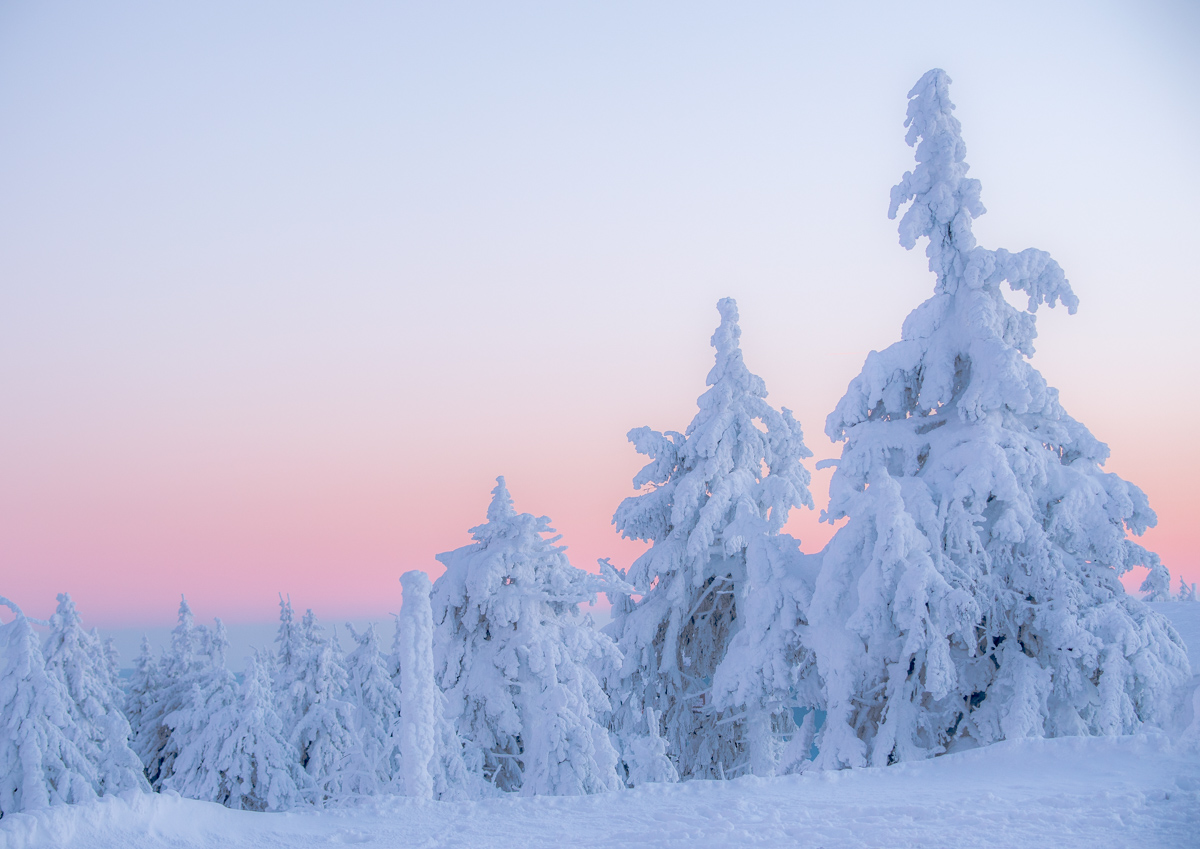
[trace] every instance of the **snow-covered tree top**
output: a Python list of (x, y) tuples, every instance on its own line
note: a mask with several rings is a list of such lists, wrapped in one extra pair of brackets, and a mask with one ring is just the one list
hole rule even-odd
[[(607, 588), (602, 577), (573, 568), (565, 553), (566, 547), (556, 544), (561, 538), (550, 525), (549, 517), (516, 512), (502, 475), (497, 481), (487, 513), (488, 521), (470, 530), (474, 544), (436, 555), (448, 569), (438, 582), (444, 592), (451, 586), (456, 587), (451, 594), (456, 605), (468, 597), (478, 604), (517, 604), (516, 596), (528, 595), (558, 604), (574, 605)], [(493, 599), (496, 592), (512, 584), (512, 601), (500, 602)], [(505, 615), (517, 615), (514, 608)]]
[(1014, 256), (1006, 251), (978, 251), (970, 222), (986, 211), (980, 199), (981, 182), (967, 177), (966, 148), (949, 94), (950, 78), (942, 69), (928, 71), (909, 92), (906, 143), (916, 147), (917, 167), (892, 188), (889, 218), (895, 218), (900, 207), (912, 200), (899, 225), (900, 243), (907, 249), (913, 248), (920, 237), (927, 237), (930, 269), (938, 275), (939, 291), (953, 292), (961, 280), (973, 288), (986, 285), (996, 286), (1005, 279), (1013, 289), (1027, 291), (1031, 313), (1043, 302), (1052, 306), (1059, 300), (1074, 314), (1078, 301), (1057, 263), (1047, 253), (1030, 248)]
[[(922, 236), (928, 239), (929, 268), (938, 276), (934, 295), (910, 314), (903, 325), (902, 340), (881, 352), (873, 352), (826, 424), (826, 433), (836, 441), (845, 438), (849, 428), (867, 421), (929, 416), (950, 403), (963, 420), (982, 421), (992, 411), (1039, 415), (1048, 421), (1045, 443), (1074, 443), (1070, 450), (1102, 463), (1108, 450), (1069, 418), (1058, 405), (1057, 394), (1028, 363), (1036, 336), (1035, 313), (1040, 304), (1064, 304), (1072, 314), (1079, 303), (1059, 265), (1045, 252), (1031, 247), (1015, 254), (1003, 249), (988, 250), (976, 244), (971, 222), (985, 211), (980, 199), (980, 182), (967, 177), (966, 148), (948, 95), (949, 77), (937, 68), (925, 74), (909, 93), (906, 142), (916, 147), (917, 166), (892, 189), (889, 216), (894, 218), (903, 204), (910, 203), (899, 224), (900, 243), (910, 250)], [(1014, 309), (999, 290), (1002, 282), (1029, 295), (1026, 310)]]
[(502, 475), (496, 478), (497, 484), (492, 493), (492, 498), (487, 511), (488, 522), (501, 522), (516, 515), (512, 498), (507, 489), (505, 479)]
[[(791, 507), (812, 504), (808, 472), (799, 462), (812, 454), (804, 445), (802, 430), (787, 407), (777, 411), (764, 400), (768, 394), (764, 381), (746, 367), (740, 347), (739, 313), (734, 298), (723, 298), (717, 304), (721, 321), (711, 339), (717, 358), (705, 381), (709, 388), (697, 399), (698, 411), (683, 435), (672, 431), (661, 433), (646, 427), (632, 429), (627, 436), (638, 451), (652, 459), (633, 479), (634, 488), (653, 487), (647, 492), (623, 500), (612, 520), (624, 537), (660, 542), (670, 537), (685, 543), (687, 557), (703, 557), (740, 508), (767, 521), (773, 531), (785, 525)], [(731, 551), (742, 546), (741, 536), (723, 540)]]

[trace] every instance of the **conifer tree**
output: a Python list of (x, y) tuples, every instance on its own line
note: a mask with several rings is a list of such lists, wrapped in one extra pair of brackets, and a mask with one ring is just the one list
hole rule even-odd
[(294, 721), (289, 738), (299, 754), (300, 763), (316, 788), (316, 802), (335, 801), (368, 795), (376, 788), (373, 769), (364, 762), (361, 743), (355, 734), (354, 708), (346, 698), (347, 674), (334, 639), (325, 638), (311, 608), (301, 621), (298, 654), (299, 667), (291, 687), (290, 715)]
[(169, 740), (166, 749), (171, 755), (170, 771), (160, 782), (161, 789), (174, 791), (187, 798), (229, 804), (233, 790), (226, 772), (228, 766), (220, 756), (223, 743), (230, 738), (236, 725), (239, 708), (236, 680), (225, 663), (228, 643), (223, 623), (217, 618), (214, 630), (194, 657), (191, 672), (163, 721), (169, 732)]
[(173, 737), (169, 716), (182, 707), (193, 697), (192, 688), (206, 677), (209, 637), (205, 626), (197, 626), (185, 598), (181, 598), (177, 627), (173, 630), (170, 648), (156, 664), (150, 660), (147, 643), (143, 640), (143, 651), (128, 702), (132, 734), (132, 747), (141, 760), (152, 789), (160, 790), (172, 772), (180, 741), (179, 737)]
[[(948, 93), (949, 77), (934, 69), (910, 91), (907, 142), (916, 146), (917, 165), (892, 191), (890, 215), (911, 201), (899, 225), (901, 244), (910, 249), (924, 236), (935, 293), (906, 319), (900, 342), (870, 355), (826, 424), (830, 439), (846, 441), (831, 484), (827, 521), (848, 520), (827, 547), (808, 614), (828, 718), (816, 737), (819, 766), (880, 764), (935, 755), (960, 740), (978, 744), (1027, 735), (1123, 734), (1164, 716), (1163, 696), (1187, 674), (1185, 652), (1163, 619), (1124, 591), (1117, 578), (1136, 564), (1148, 567), (1147, 591), (1163, 584), (1166, 574), (1157, 557), (1127, 537), (1155, 524), (1142, 490), (1101, 469), (1109, 450), (1061, 408), (1057, 393), (1031, 365), (1037, 306), (1061, 303), (1074, 313), (1078, 301), (1056, 261), (1035, 248), (1015, 253), (978, 247), (971, 220), (983, 213), (979, 181), (966, 177), (965, 147)], [(999, 289), (1002, 283), (1029, 296), (1026, 310), (1012, 308)]]
[(601, 579), (573, 567), (553, 534), (548, 518), (516, 513), (502, 477), (498, 478), (485, 523), (471, 530), (475, 543), (437, 556), (447, 569), (433, 587), (435, 671), (448, 700), (448, 711), (464, 744), (466, 765), (499, 790), (532, 795), (578, 795), (620, 787), (616, 771), (617, 755), (598, 716), (610, 708), (593, 667), (612, 668), (620, 658), (611, 640), (579, 619), (578, 605), (606, 587)]
[(248, 660), (242, 684), (239, 688), (224, 662), (225, 643), (223, 629), (219, 625), (212, 641), (213, 657), (209, 681), (195, 684), (191, 702), (173, 715), (174, 731), (183, 741), (171, 775), (164, 785), (189, 798), (213, 801), (237, 810), (282, 811), (302, 805), (311, 782), (300, 767), (297, 752), (286, 739), (275, 708), (267, 666), (252, 655)]
[(352, 730), (358, 739), (365, 764), (377, 793), (392, 786), (400, 774), (400, 751), (397, 729), (400, 716), (401, 696), (399, 689), (392, 683), (383, 657), (380, 651), (374, 625), (370, 625), (359, 635), (348, 625), (356, 646), (346, 657), (345, 664), (347, 676), (346, 698), (352, 708), (353, 725)]
[[(717, 360), (707, 379), (708, 390), (698, 398), (699, 410), (684, 434), (636, 428), (627, 435), (638, 451), (652, 459), (634, 478), (634, 488), (649, 490), (623, 500), (612, 520), (624, 537), (651, 542), (651, 547), (629, 568), (628, 579), (642, 599), (618, 599), (608, 630), (617, 640), (624, 657), (620, 680), (610, 692), (614, 699), (613, 728), (623, 740), (638, 738), (649, 716), (657, 717), (669, 754), (682, 777), (720, 777), (751, 768), (747, 721), (755, 718), (754, 733), (760, 740), (772, 722), (790, 724), (790, 712), (760, 693), (768, 686), (760, 673), (756, 688), (725, 685), (724, 701), (713, 699), (713, 680), (741, 623), (739, 617), (749, 598), (763, 590), (798, 552), (798, 542), (780, 532), (793, 506), (812, 506), (808, 473), (800, 461), (809, 456), (800, 427), (788, 409), (776, 410), (767, 403), (765, 383), (745, 367), (739, 344), (738, 310), (733, 298), (718, 302), (721, 322), (712, 338)], [(765, 633), (771, 618), (765, 614), (755, 628)]]
[(119, 792), (128, 789), (149, 790), (140, 760), (129, 746), (130, 726), (116, 700), (111, 660), (97, 635), (83, 630), (78, 612), (68, 594), (58, 594), (56, 611), (50, 620), (50, 633), (44, 649), (47, 670), (63, 684), (69, 696), (68, 709), (72, 723), (78, 728), (85, 743), (84, 752), (95, 768), (98, 792), (102, 794)]
[(61, 681), (47, 670), (37, 634), (19, 608), (9, 600), (0, 597), (0, 604), (12, 610), (13, 619), (0, 625), (0, 817), (13, 813), (90, 800), (96, 796), (97, 778), (94, 765), (84, 752), (91, 743), (73, 721), (69, 693)]

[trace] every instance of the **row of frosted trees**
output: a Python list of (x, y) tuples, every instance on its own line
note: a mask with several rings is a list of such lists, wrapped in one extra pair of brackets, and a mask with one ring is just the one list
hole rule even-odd
[[(1173, 691), (1191, 675), (1183, 646), (1167, 621), (1124, 591), (1118, 578), (1136, 565), (1147, 568), (1144, 593), (1167, 596), (1169, 575), (1156, 556), (1131, 540), (1156, 521), (1141, 490), (1102, 469), (1108, 449), (1062, 409), (1055, 391), (1030, 364), (1037, 307), (1078, 304), (1059, 266), (1045, 252), (989, 250), (975, 244), (971, 221), (983, 212), (942, 71), (930, 71), (911, 92), (907, 125), (918, 164), (891, 193), (905, 248), (925, 237), (935, 293), (906, 319), (899, 342), (871, 355), (826, 423), (827, 436), (843, 443), (823, 519), (842, 523), (824, 551), (807, 555), (783, 529), (793, 508), (812, 506), (802, 430), (789, 411), (768, 405), (766, 386), (742, 361), (736, 304), (721, 300), (715, 362), (695, 418), (683, 433), (636, 428), (628, 437), (648, 461), (612, 520), (621, 534), (650, 544), (626, 572), (602, 562), (599, 576), (572, 567), (545, 517), (516, 512), (502, 478), (470, 546), (438, 556), (446, 570), (431, 589), (421, 573), (407, 574), (397, 640), (385, 653), (372, 629), (356, 634), (346, 655), (309, 613), (297, 624), (285, 601), (275, 652), (252, 657), (239, 684), (226, 667), (224, 631), (195, 626), (185, 604), (170, 648), (157, 660), (144, 650), (126, 700), (117, 690), (112, 661), (63, 599), (44, 650), (19, 614), (0, 631), (7, 661), (0, 673), (0, 810), (146, 786), (260, 811), (393, 792), (448, 800), (492, 793), (581, 794), (653, 782), (888, 764), (1015, 737), (1119, 734), (1167, 721)], [(601, 631), (579, 616), (578, 605), (601, 592), (613, 603), (613, 621)], [(1029, 297), (1026, 310), (1013, 308), (1000, 290), (1003, 283)]]

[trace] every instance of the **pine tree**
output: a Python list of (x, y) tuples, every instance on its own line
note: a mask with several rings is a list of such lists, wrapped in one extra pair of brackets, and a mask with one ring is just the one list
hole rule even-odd
[(8, 814), (95, 799), (97, 779), (94, 765), (84, 753), (90, 742), (71, 717), (70, 695), (58, 677), (47, 671), (38, 638), (29, 621), (15, 604), (1, 597), (0, 604), (9, 608), (14, 615), (11, 622), (0, 624), (0, 818)]
[(297, 682), (301, 676), (310, 647), (306, 643), (300, 628), (294, 621), (294, 613), (289, 599), (280, 595), (280, 622), (275, 641), (277, 648), (271, 670), (274, 678), (274, 691), (277, 697), (277, 710), (285, 725), (292, 726), (298, 718), (296, 713), (299, 694)]
[(297, 752), (285, 738), (275, 708), (268, 668), (255, 657), (249, 658), (240, 688), (226, 666), (224, 655), (227, 644), (220, 621), (210, 642), (211, 658), (207, 680), (194, 682), (190, 701), (169, 717), (181, 745), (171, 773), (163, 786), (189, 798), (216, 802), (237, 810), (280, 811), (303, 805), (310, 782), (300, 766)]
[[(721, 322), (712, 338), (717, 360), (707, 379), (708, 390), (698, 398), (699, 410), (684, 434), (656, 432), (644, 427), (629, 431), (629, 440), (652, 460), (634, 477), (634, 488), (650, 490), (623, 500), (612, 520), (624, 537), (651, 542), (651, 547), (631, 567), (627, 578), (643, 598), (618, 600), (608, 632), (616, 638), (625, 660), (615, 697), (613, 727), (622, 739), (634, 739), (650, 715), (659, 718), (669, 754), (682, 777), (719, 777), (751, 767), (746, 735), (753, 718), (754, 737), (762, 739), (763, 723), (790, 723), (790, 714), (765, 694), (766, 682), (760, 673), (757, 688), (731, 686), (723, 712), (713, 700), (712, 682), (738, 628), (741, 609), (798, 550), (798, 542), (780, 532), (793, 506), (812, 506), (808, 473), (800, 461), (809, 456), (800, 427), (787, 408), (777, 411), (767, 403), (765, 382), (746, 368), (742, 356), (736, 303), (727, 297), (718, 303)], [(764, 633), (771, 625), (766, 615), (755, 626)]]
[(401, 695), (399, 689), (392, 683), (383, 657), (380, 651), (374, 625), (368, 625), (361, 635), (348, 625), (357, 646), (346, 656), (345, 665), (347, 676), (346, 699), (352, 707), (353, 725), (352, 730), (359, 741), (367, 772), (375, 786), (375, 794), (393, 785), (400, 775), (400, 750), (396, 732), (400, 717)]
[(335, 641), (324, 637), (311, 609), (306, 612), (300, 627), (300, 641), (297, 650), (298, 668), (291, 686), (290, 715), (294, 723), (289, 740), (299, 753), (299, 762), (314, 784), (317, 802), (338, 801), (368, 795), (375, 790), (373, 771), (364, 761), (361, 743), (353, 731), (355, 723), (353, 706), (346, 699), (347, 674)]
[(129, 746), (130, 727), (115, 697), (116, 686), (112, 670), (112, 662), (98, 636), (84, 631), (76, 608), (68, 594), (59, 594), (57, 610), (50, 620), (50, 633), (44, 649), (47, 670), (63, 684), (69, 696), (68, 709), (72, 723), (78, 728), (86, 742), (84, 751), (96, 770), (98, 792), (103, 794), (132, 789), (149, 791), (140, 760)]
[(222, 746), (231, 736), (238, 720), (239, 707), (236, 680), (226, 665), (227, 639), (223, 624), (217, 619), (213, 633), (206, 640), (193, 659), (192, 671), (176, 699), (172, 710), (164, 715), (163, 722), (170, 734), (166, 750), (172, 753), (170, 772), (160, 781), (161, 789), (174, 791), (187, 798), (229, 804), (234, 791), (226, 774), (227, 765), (220, 756)]
[(194, 618), (185, 598), (181, 598), (177, 627), (173, 630), (170, 650), (156, 663), (150, 660), (148, 642), (143, 641), (143, 650), (128, 701), (128, 716), (132, 729), (132, 747), (139, 757), (153, 790), (160, 790), (172, 772), (175, 758), (179, 750), (180, 739), (173, 736), (168, 717), (187, 703), (193, 696), (192, 688), (206, 677), (209, 636), (205, 627), (195, 625)]
[(466, 764), (499, 790), (532, 795), (575, 795), (618, 788), (617, 757), (605, 729), (596, 719), (610, 707), (592, 666), (612, 668), (619, 656), (611, 640), (578, 619), (578, 605), (606, 587), (601, 579), (573, 567), (553, 534), (548, 518), (516, 513), (502, 477), (498, 478), (485, 523), (471, 530), (475, 543), (437, 556), (447, 569), (433, 587), (435, 669), (464, 747)]
[[(1125, 593), (1117, 577), (1137, 564), (1151, 570), (1145, 589), (1153, 591), (1167, 576), (1157, 557), (1126, 537), (1151, 527), (1156, 519), (1140, 489), (1101, 469), (1109, 450), (1062, 409), (1056, 392), (1031, 365), (1037, 306), (1061, 303), (1073, 313), (1078, 302), (1057, 263), (1041, 250), (988, 250), (976, 245), (971, 220), (983, 213), (979, 182), (966, 177), (965, 149), (949, 98), (947, 74), (934, 69), (910, 91), (907, 142), (916, 146), (917, 165), (892, 191), (891, 216), (911, 200), (898, 228), (906, 249), (924, 236), (936, 292), (905, 320), (901, 341), (870, 356), (827, 423), (826, 434), (846, 443), (831, 484), (827, 521), (848, 520), (827, 547), (809, 611), (810, 645), (816, 656), (829, 717), (815, 737), (821, 767), (886, 763), (939, 754), (957, 741), (979, 744), (1026, 735), (1122, 734), (1163, 716), (1163, 697), (1188, 670), (1184, 651), (1162, 618)], [(999, 289), (1004, 282), (1029, 296), (1026, 311), (1011, 307)]]

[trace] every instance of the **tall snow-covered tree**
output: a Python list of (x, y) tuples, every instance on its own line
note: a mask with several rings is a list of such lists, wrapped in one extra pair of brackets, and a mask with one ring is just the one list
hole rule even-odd
[[(809, 646), (816, 654), (828, 716), (816, 739), (819, 766), (879, 764), (934, 755), (963, 740), (969, 745), (1022, 736), (1125, 733), (1163, 716), (1163, 696), (1187, 674), (1187, 656), (1162, 617), (1125, 593), (1117, 578), (1135, 565), (1149, 567), (1145, 589), (1152, 592), (1167, 579), (1158, 558), (1127, 537), (1155, 524), (1142, 490), (1101, 469), (1109, 450), (1063, 410), (1056, 392), (1031, 364), (1037, 306), (1061, 303), (1073, 313), (1078, 301), (1057, 263), (1041, 250), (989, 250), (976, 245), (971, 221), (984, 212), (978, 180), (968, 178), (964, 147), (943, 70), (926, 73), (909, 94), (907, 142), (916, 146), (916, 167), (892, 190), (890, 216), (911, 201), (899, 224), (901, 244), (910, 249), (924, 236), (935, 293), (905, 320), (901, 341), (870, 355), (826, 424), (828, 437), (846, 442), (832, 480), (827, 521), (847, 520), (827, 547), (809, 611)], [(999, 288), (1004, 284), (1028, 296), (1025, 310), (1011, 306)]]
[(454, 729), (445, 716), (445, 697), (435, 681), (433, 647), (433, 617), (431, 603), (431, 586), (427, 575), (418, 569), (402, 574), (403, 604), (398, 621), (399, 672), (401, 680), (401, 709), (399, 737), (401, 742), (403, 789), (405, 795), (420, 798), (452, 799), (476, 796), (462, 758), (462, 746)]
[[(699, 410), (684, 434), (636, 428), (627, 435), (638, 451), (652, 459), (634, 478), (634, 488), (649, 490), (623, 500), (612, 521), (624, 537), (651, 542), (651, 547), (631, 565), (627, 578), (642, 599), (615, 599), (613, 621), (606, 630), (616, 638), (624, 658), (620, 679), (610, 691), (614, 699), (613, 728), (622, 739), (636, 739), (650, 716), (656, 717), (669, 754), (682, 777), (722, 777), (752, 767), (748, 730), (760, 742), (773, 722), (790, 723), (790, 712), (781, 706), (759, 663), (775, 661), (748, 653), (758, 670), (739, 670), (757, 685), (728, 683), (724, 711), (713, 698), (713, 680), (740, 625), (740, 616), (755, 593), (773, 592), (773, 603), (764, 605), (754, 629), (759, 642), (773, 626), (769, 608), (795, 605), (769, 586), (798, 554), (798, 542), (780, 532), (793, 506), (812, 506), (808, 472), (800, 461), (809, 456), (800, 427), (788, 409), (777, 410), (767, 403), (764, 380), (749, 371), (742, 358), (736, 302), (728, 297), (717, 304), (722, 321), (711, 339), (717, 359), (707, 378), (708, 390), (698, 398)], [(795, 642), (799, 634), (793, 627), (787, 639)]]
[(617, 755), (598, 716), (609, 710), (609, 703), (593, 668), (613, 668), (619, 657), (613, 641), (578, 618), (578, 605), (606, 587), (604, 580), (572, 566), (549, 526), (549, 518), (516, 513), (502, 477), (498, 478), (485, 523), (470, 530), (475, 543), (437, 556), (447, 569), (433, 587), (435, 671), (448, 700), (448, 711), (464, 744), (466, 764), (498, 789), (530, 795), (576, 795), (618, 788)]
[(94, 764), (84, 753), (91, 743), (72, 718), (71, 697), (58, 677), (47, 670), (39, 639), (30, 622), (16, 605), (1, 597), (0, 604), (12, 610), (13, 619), (0, 625), (0, 818), (7, 814), (90, 800), (96, 796), (97, 777)]
[(130, 726), (115, 698), (117, 692), (105, 647), (96, 634), (84, 631), (75, 605), (68, 594), (58, 594), (58, 607), (50, 620), (50, 633), (43, 648), (47, 670), (63, 684), (70, 697), (68, 705), (71, 720), (80, 731), (86, 743), (84, 751), (95, 767), (98, 791), (102, 794), (119, 792), (127, 789), (149, 790), (140, 760), (129, 746)]

